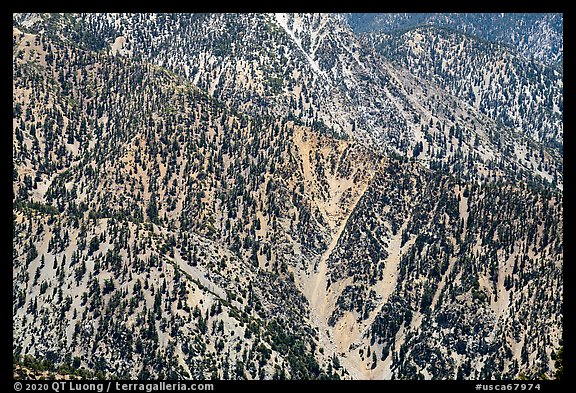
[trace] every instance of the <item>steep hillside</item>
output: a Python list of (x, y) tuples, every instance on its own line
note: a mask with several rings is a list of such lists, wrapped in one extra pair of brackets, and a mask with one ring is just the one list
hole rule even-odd
[(381, 32), (388, 33), (398, 30), (403, 30), (426, 25), (455, 29), (482, 39), (508, 46), (527, 57), (562, 70), (563, 50), (563, 16), (559, 13), (516, 13), (398, 13), (344, 14), (340, 17), (347, 22), (355, 32)]
[[(231, 111), (158, 67), (67, 47), (15, 30), (16, 48), (14, 90), (14, 193), (14, 299), (15, 351), (46, 357), (57, 363), (78, 356), (87, 368), (137, 378), (169, 376), (198, 378), (203, 375), (224, 378), (320, 377), (325, 374), (313, 357), (317, 345), (307, 321), (305, 301), (291, 281), (286, 263), (296, 264), (301, 256), (279, 259), (288, 246), (274, 236), (294, 216), (300, 229), (281, 233), (288, 239), (292, 233), (299, 241), (307, 227), (318, 237), (301, 241), (303, 254), (321, 246), (323, 237), (310, 204), (299, 203), (289, 211), (293, 196), (290, 176), (303, 176), (283, 139), (292, 137), (294, 126), (268, 118), (252, 118)], [(284, 302), (276, 293), (284, 293)]]
[[(390, 152), (414, 157), (430, 168), (443, 167), (466, 178), (482, 181), (488, 177), (530, 180), (562, 184), (562, 160), (558, 153), (538, 149), (527, 133), (516, 130), (517, 118), (501, 120), (501, 116), (488, 116), (447, 92), (444, 85), (416, 77), (393, 63), (364, 43), (337, 18), (328, 14), (81, 14), (58, 17), (25, 17), (22, 25), (42, 30), (53, 30), (56, 25), (59, 37), (75, 26), (82, 31), (66, 36), (93, 37), (76, 42), (88, 48), (104, 41), (111, 52), (145, 59), (154, 64), (171, 69), (214, 97), (225, 102), (230, 106), (257, 115), (268, 114), (296, 119), (308, 125), (323, 127), (332, 132), (360, 140), (386, 154)], [(556, 143), (562, 134), (556, 114), (553, 123), (545, 122), (546, 136)], [(537, 101), (529, 110), (541, 111), (544, 104)], [(496, 80), (499, 73), (489, 76)]]
[[(541, 115), (547, 131), (539, 140), (523, 128), (528, 111), (537, 111), (544, 93), (534, 92), (534, 100), (517, 99), (522, 105), (490, 111), (462, 96), (458, 76), (469, 70), (457, 58), (452, 62), (453, 84), (446, 78), (424, 78), (427, 57), (392, 61), (359, 38), (334, 15), (282, 14), (210, 15), (110, 14), (54, 15), (15, 15), (13, 34), (13, 349), (15, 358), (42, 359), (50, 370), (86, 370), (92, 374), (123, 378), (252, 379), (494, 379), (553, 376), (560, 366), (554, 360), (562, 346), (563, 242), (562, 150), (551, 142), (561, 140), (563, 127), (556, 116)], [(553, 105), (562, 105), (556, 75), (536, 66), (527, 69), (540, 76), (522, 87), (554, 92)], [(463, 41), (464, 54), (491, 75), (499, 75), (471, 41)], [(453, 50), (453, 37), (436, 33), (441, 46), (422, 43), (422, 54)], [(517, 94), (517, 90), (492, 90), (479, 83), (483, 95)], [(481, 49), (498, 57), (499, 47), (487, 46)], [(514, 122), (501, 125), (505, 112)], [(511, 55), (508, 68), (520, 67)]]
[(563, 136), (562, 126), (563, 106), (563, 87), (562, 74), (552, 69), (518, 55), (507, 48), (450, 30), (429, 27), (412, 29), (401, 34), (383, 35), (374, 34), (364, 37), (367, 41), (383, 54), (419, 78), (429, 79), (489, 117), (509, 128), (519, 131), (538, 143), (552, 148), (558, 158), (562, 158)]
[[(456, 179), (429, 172), (412, 165), (392, 163), (376, 177), (357, 205), (327, 262), (329, 273), (327, 295), (328, 325), (333, 327), (335, 342), (340, 353), (347, 353), (350, 361), (372, 378), (428, 379), (433, 378), (512, 379), (521, 371), (544, 370), (561, 342), (561, 303), (558, 296), (562, 293), (562, 210), (559, 196), (506, 185), (480, 187), (463, 185)], [(546, 296), (553, 296), (556, 300), (548, 302)], [(540, 304), (542, 309), (527, 305)], [(545, 294), (537, 289), (548, 288)]]

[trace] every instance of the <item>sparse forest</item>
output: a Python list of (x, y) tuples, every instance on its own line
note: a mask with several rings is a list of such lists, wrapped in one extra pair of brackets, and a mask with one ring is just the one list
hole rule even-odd
[(472, 379), (559, 378), (562, 372), (563, 220), (562, 73), (537, 61), (525, 63), (513, 50), (452, 30), (428, 27), (399, 32), (355, 34), (342, 20), (330, 14), (14, 14), (13, 41), (13, 348), (15, 376), (151, 379)]

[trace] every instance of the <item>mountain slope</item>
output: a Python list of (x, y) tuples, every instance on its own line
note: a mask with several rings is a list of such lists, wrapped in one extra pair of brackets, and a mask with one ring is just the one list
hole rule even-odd
[[(270, 247), (259, 238), (276, 235), (262, 231), (259, 225), (277, 226), (283, 218), (276, 205), (291, 202), (278, 192), (265, 201), (255, 193), (286, 186), (284, 178), (276, 176), (294, 166), (274, 144), (294, 131), (290, 125), (228, 112), (227, 108), (155, 66), (64, 47), (34, 35), (23, 35), (15, 29), (16, 48), (14, 90), (15, 145), (14, 270), (15, 351), (45, 357), (54, 362), (68, 362), (77, 356), (88, 369), (134, 378), (165, 377), (266, 378), (278, 377), (309, 378), (325, 375), (314, 359), (316, 344), (306, 321), (307, 311), (285, 268), (288, 260), (269, 257)], [(317, 225), (304, 205), (295, 208), (301, 227)], [(268, 147), (266, 154), (276, 153), (276, 161), (263, 158), (260, 142)], [(274, 273), (258, 269), (258, 263), (275, 265)], [(265, 172), (270, 178), (265, 183), (258, 182)], [(259, 138), (262, 129), (268, 129), (267, 138)], [(279, 239), (274, 252), (282, 253)], [(286, 294), (284, 304), (276, 293)], [(239, 228), (252, 227), (252, 231), (240, 232)]]
[[(516, 112), (494, 115), (488, 111), (468, 105), (467, 99), (447, 93), (444, 84), (418, 78), (395, 65), (363, 42), (335, 16), (327, 14), (83, 14), (70, 16), (77, 26), (82, 26), (88, 31), (84, 35), (98, 37), (97, 42), (106, 42), (111, 52), (142, 57), (155, 64), (170, 68), (213, 96), (236, 108), (255, 114), (270, 114), (299, 120), (308, 125), (314, 124), (338, 135), (359, 139), (385, 153), (391, 152), (415, 157), (425, 165), (433, 167), (445, 167), (465, 178), (482, 181), (490, 177), (531, 180), (562, 184), (562, 160), (558, 153), (545, 149), (534, 154), (539, 149), (529, 136), (535, 132), (519, 132), (516, 128), (519, 120)], [(544, 114), (543, 126), (555, 149), (562, 134), (557, 114), (550, 120)], [(544, 104), (536, 101), (526, 111), (541, 114)], [(40, 29), (45, 24), (41, 18), (33, 25)], [(519, 76), (521, 86), (531, 84)], [(555, 107), (562, 105), (554, 95)], [(491, 73), (490, 78), (498, 78), (498, 73)], [(559, 90), (555, 79), (553, 89)]]
[(493, 119), (510, 128), (518, 130), (540, 144), (554, 148), (558, 157), (562, 155), (563, 134), (562, 129), (563, 100), (562, 93), (562, 74), (556, 71), (517, 55), (506, 48), (470, 37), (452, 30), (425, 27), (413, 29), (401, 34), (388, 36), (378, 35), (367, 36), (366, 39), (387, 57), (393, 60), (419, 78), (429, 79)]
[[(539, 144), (520, 132), (499, 124), (460, 98), (444, 91), (439, 81), (421, 80), (371, 49), (331, 15), (103, 15), (17, 16), (14, 30), (13, 181), (13, 273), (14, 353), (44, 358), (55, 364), (79, 364), (93, 371), (131, 378), (313, 379), (322, 378), (445, 378), (495, 379), (549, 375), (555, 371), (554, 354), (562, 344), (562, 267), (563, 261), (562, 192), (539, 179), (528, 158), (511, 150)], [(548, 170), (562, 174), (556, 157), (545, 148), (541, 158)], [(69, 33), (83, 25), (84, 35)]]
[(380, 13), (360, 14), (345, 14), (341, 16), (351, 27), (356, 32), (382, 32), (389, 33), (395, 30), (411, 29), (418, 26), (429, 25), (454, 29), (495, 43), (499, 43), (513, 48), (525, 56), (562, 70), (563, 48), (563, 21), (562, 14), (556, 13)]

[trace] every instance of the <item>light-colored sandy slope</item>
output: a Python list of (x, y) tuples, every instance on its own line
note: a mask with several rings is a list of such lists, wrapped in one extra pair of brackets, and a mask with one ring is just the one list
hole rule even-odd
[[(334, 310), (337, 300), (344, 289), (351, 284), (351, 279), (347, 278), (337, 282), (332, 282), (329, 289), (326, 288), (329, 275), (328, 260), (334, 250), (351, 214), (367, 188), (378, 168), (369, 168), (367, 178), (355, 183), (352, 178), (339, 178), (327, 172), (328, 195), (321, 196), (319, 192), (319, 181), (316, 176), (315, 163), (310, 159), (318, 150), (325, 158), (331, 153), (330, 149), (337, 149), (341, 155), (345, 146), (329, 147), (319, 142), (317, 137), (298, 128), (294, 136), (294, 142), (301, 160), (305, 187), (310, 191), (308, 195), (314, 195), (314, 203), (328, 224), (332, 234), (331, 241), (322, 255), (305, 271), (296, 272), (296, 281), (310, 304), (310, 314), (311, 324), (319, 330), (320, 345), (324, 348), (324, 359), (329, 360), (335, 353), (348, 373), (347, 378), (360, 379), (375, 379), (390, 378), (390, 363), (379, 362), (376, 368), (371, 368), (372, 358), (362, 359), (357, 350), (365, 346), (365, 334), (397, 285), (399, 264), (402, 256), (414, 243), (415, 237), (410, 238), (401, 248), (402, 233), (406, 224), (382, 246), (388, 251), (389, 256), (384, 262), (383, 280), (376, 283), (370, 289), (375, 291), (379, 302), (375, 310), (371, 312), (366, 320), (358, 322), (356, 313), (346, 311), (333, 328), (328, 325), (328, 319)], [(352, 197), (343, 203), (342, 195), (346, 189), (352, 190)], [(415, 318), (415, 324), (419, 323), (419, 319)]]
[(357, 351), (351, 351), (350, 348), (359, 348), (365, 340), (364, 336), (396, 287), (398, 278), (400, 260), (402, 256), (412, 245), (417, 237), (413, 236), (401, 247), (402, 232), (405, 230), (408, 220), (403, 225), (396, 235), (392, 237), (386, 248), (389, 254), (385, 262), (383, 273), (383, 280), (376, 283), (372, 288), (376, 293), (379, 299), (379, 305), (371, 312), (366, 320), (357, 323), (355, 314), (348, 312), (338, 322), (333, 333), (339, 352), (347, 354), (340, 362), (347, 368), (358, 379), (389, 379), (391, 374), (390, 368), (391, 362), (378, 362), (375, 368), (371, 368), (371, 358), (362, 360)]
[(336, 295), (329, 296), (326, 290), (327, 276), (327, 260), (336, 246), (345, 225), (344, 223), (334, 236), (326, 252), (322, 255), (318, 264), (318, 269), (314, 271), (308, 277), (310, 278), (304, 284), (304, 293), (310, 304), (310, 314), (312, 326), (318, 327), (320, 342), (325, 349), (326, 355), (333, 356), (339, 349), (335, 344), (332, 330), (328, 325), (328, 320), (332, 307), (336, 300)]
[[(344, 313), (333, 328), (328, 326), (328, 320), (334, 309), (337, 300), (346, 286), (352, 283), (350, 278), (331, 283), (330, 288), (326, 288), (329, 275), (328, 260), (334, 250), (350, 216), (374, 175), (376, 168), (368, 171), (369, 177), (363, 181), (354, 183), (351, 178), (342, 179), (326, 173), (328, 196), (322, 196), (317, 192), (319, 181), (315, 175), (315, 163), (310, 158), (319, 150), (325, 157), (330, 154), (329, 149), (311, 134), (300, 128), (294, 135), (294, 142), (301, 160), (305, 187), (314, 198), (313, 202), (327, 222), (332, 234), (331, 241), (322, 255), (305, 271), (296, 272), (296, 281), (310, 304), (310, 312), (311, 324), (319, 330), (320, 345), (324, 348), (324, 358), (329, 359), (336, 353), (342, 365), (353, 379), (379, 379), (391, 377), (390, 362), (378, 362), (376, 369), (371, 368), (371, 358), (361, 359), (358, 349), (365, 347), (365, 334), (397, 285), (399, 264), (402, 256), (414, 243), (416, 237), (412, 237), (401, 247), (402, 234), (405, 229), (406, 224), (382, 246), (388, 251), (389, 256), (384, 262), (383, 279), (370, 288), (375, 291), (379, 301), (377, 306), (364, 321), (358, 322), (356, 313), (350, 312)], [(346, 203), (342, 203), (342, 194), (345, 189), (352, 189), (352, 198)], [(421, 319), (417, 314), (412, 322), (418, 325)]]
[[(328, 327), (328, 319), (333, 309), (340, 292), (344, 288), (341, 284), (334, 290), (326, 291), (328, 272), (327, 261), (335, 248), (350, 216), (356, 205), (365, 191), (372, 176), (373, 172), (366, 178), (355, 184), (351, 179), (338, 177), (331, 174), (326, 174), (329, 190), (328, 196), (322, 197), (318, 191), (318, 181), (315, 176), (315, 167), (310, 161), (310, 152), (314, 154), (317, 150), (326, 156), (333, 151), (341, 155), (348, 142), (340, 141), (335, 145), (327, 146), (319, 143), (317, 136), (297, 127), (294, 137), (294, 143), (301, 161), (305, 188), (313, 191), (314, 203), (327, 223), (332, 233), (331, 241), (326, 250), (315, 263), (310, 265), (306, 271), (297, 272), (296, 282), (309, 302), (311, 323), (319, 332), (320, 343), (324, 350), (324, 358), (329, 359), (336, 353), (339, 357), (343, 349), (335, 341), (332, 328)], [(356, 372), (355, 367), (349, 367), (343, 364), (353, 378), (362, 378), (364, 374)], [(352, 197), (345, 202), (342, 198), (344, 191), (348, 189), (352, 190)]]
[[(307, 271), (301, 271), (296, 275), (297, 283), (310, 303), (310, 311), (311, 324), (319, 330), (320, 345), (324, 348), (324, 359), (330, 359), (336, 354), (345, 370), (350, 374), (346, 377), (357, 379), (380, 379), (390, 373), (389, 366), (381, 361), (375, 369), (371, 369), (371, 358), (363, 360), (357, 350), (364, 345), (364, 334), (370, 327), (378, 313), (396, 287), (400, 260), (402, 255), (413, 243), (416, 238), (412, 238), (402, 247), (400, 246), (402, 234), (405, 226), (383, 246), (390, 254), (384, 264), (383, 280), (376, 283), (371, 289), (376, 292), (379, 303), (366, 320), (358, 323), (356, 313), (347, 312), (339, 319), (334, 327), (328, 326), (328, 320), (334, 309), (337, 300), (346, 286), (351, 284), (351, 279), (345, 279), (338, 282), (333, 282), (327, 291), (327, 281), (329, 274), (327, 262), (336, 247), (350, 216), (374, 175), (376, 168), (368, 171), (369, 175), (365, 180), (356, 183), (350, 178), (339, 178), (327, 173), (328, 196), (321, 197), (317, 191), (319, 182), (315, 175), (315, 166), (310, 157), (318, 151), (327, 157), (330, 153), (330, 148), (318, 141), (317, 137), (298, 128), (293, 138), (301, 161), (305, 187), (315, 196), (313, 201), (327, 223), (332, 233), (331, 241), (316, 263), (310, 265)], [(352, 198), (344, 204), (342, 201), (342, 193), (348, 189), (352, 190)], [(340, 155), (346, 146), (338, 146)]]
[[(333, 310), (341, 291), (346, 286), (341, 284), (327, 292), (326, 286), (328, 270), (327, 261), (336, 246), (349, 218), (352, 208), (348, 214), (342, 221), (341, 225), (333, 236), (332, 240), (327, 249), (320, 258), (317, 268), (308, 275), (309, 279), (303, 282), (304, 288), (304, 293), (310, 304), (310, 313), (312, 326), (318, 327), (320, 342), (325, 350), (326, 357), (330, 358), (336, 353), (341, 363), (354, 379), (366, 379), (364, 367), (355, 360), (348, 357), (349, 346), (360, 334), (353, 314), (349, 313), (342, 319), (345, 323), (332, 328), (328, 326), (328, 320)], [(354, 207), (358, 201), (356, 199)]]
[(124, 52), (122, 50), (126, 42), (126, 38), (124, 36), (120, 36), (116, 38), (114, 42), (111, 46), (111, 52), (114, 56), (115, 55), (120, 52), (120, 53)]

